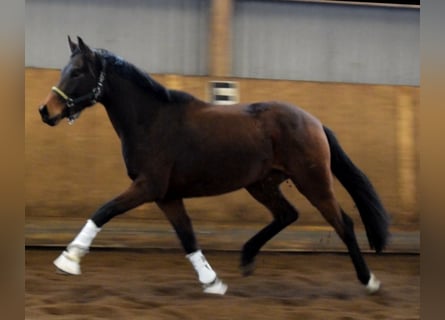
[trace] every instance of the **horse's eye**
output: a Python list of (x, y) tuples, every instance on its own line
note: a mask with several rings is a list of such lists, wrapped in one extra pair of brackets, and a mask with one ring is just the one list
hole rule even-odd
[(73, 70), (71, 73), (71, 77), (74, 78), (76, 78), (82, 75), (82, 73), (78, 70)]

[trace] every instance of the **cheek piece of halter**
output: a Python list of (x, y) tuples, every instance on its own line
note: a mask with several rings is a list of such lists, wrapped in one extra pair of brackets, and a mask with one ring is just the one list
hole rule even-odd
[(66, 109), (65, 107), (64, 113), (67, 118), (70, 125), (72, 125), (76, 119), (80, 116), (81, 111), (87, 107), (94, 105), (100, 97), (103, 92), (103, 86), (105, 79), (105, 59), (101, 58), (102, 69), (99, 77), (97, 85), (88, 93), (82, 96), (75, 98), (70, 97), (60, 89), (58, 87), (54, 86), (50, 89), (54, 92), (65, 101)]

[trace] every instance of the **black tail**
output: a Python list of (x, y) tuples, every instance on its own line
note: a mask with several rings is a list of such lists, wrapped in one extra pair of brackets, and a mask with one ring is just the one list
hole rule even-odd
[(365, 227), (370, 247), (378, 253), (384, 249), (387, 243), (389, 235), (389, 217), (380, 200), (373, 186), (365, 174), (358, 168), (354, 164), (343, 150), (332, 131), (328, 127), (323, 127), (329, 143), (331, 154), (331, 169), (333, 173), (349, 193), (354, 201), (360, 214), (362, 220)]

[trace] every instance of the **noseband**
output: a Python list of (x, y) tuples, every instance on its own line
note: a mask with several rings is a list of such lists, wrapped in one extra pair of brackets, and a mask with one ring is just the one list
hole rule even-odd
[(105, 63), (105, 59), (101, 57), (101, 62), (102, 68), (97, 85), (91, 91), (91, 92), (79, 97), (75, 98), (70, 97), (60, 89), (58, 87), (54, 86), (50, 89), (54, 92), (65, 101), (67, 118), (70, 125), (79, 117), (81, 111), (87, 107), (95, 104), (100, 97), (103, 92), (103, 86), (105, 79), (105, 69), (106, 65)]

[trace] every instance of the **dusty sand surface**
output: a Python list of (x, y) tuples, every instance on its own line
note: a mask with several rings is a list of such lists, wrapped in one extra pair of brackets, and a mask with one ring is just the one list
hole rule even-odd
[(210, 263), (229, 286), (226, 296), (215, 296), (202, 293), (194, 272), (181, 251), (137, 250), (92, 250), (84, 259), (82, 266), (84, 273), (80, 276), (65, 276), (56, 273), (51, 261), (59, 254), (59, 250), (34, 250), (26, 250), (26, 269), (25, 314), (27, 320), (52, 319), (135, 319), (272, 319), (276, 320), (285, 319), (399, 319), (403, 320), (420, 319), (420, 268), (418, 255), (366, 255), (369, 266), (383, 284), (381, 291), (377, 294), (370, 296), (355, 278), (355, 273), (348, 256), (341, 254), (263, 253), (258, 256), (256, 273), (249, 277), (242, 277), (238, 270), (238, 252), (205, 252)]

